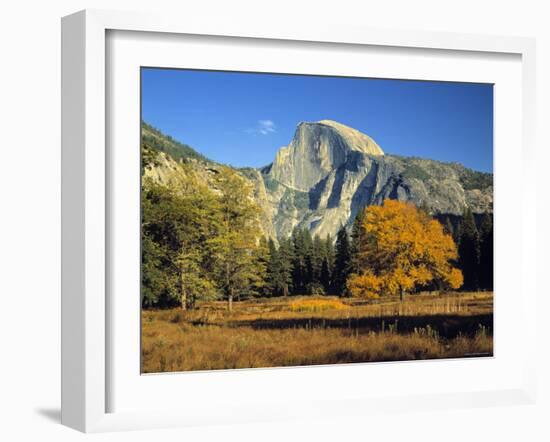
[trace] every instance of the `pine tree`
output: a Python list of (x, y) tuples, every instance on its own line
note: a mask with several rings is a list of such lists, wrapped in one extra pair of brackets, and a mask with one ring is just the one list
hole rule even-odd
[(454, 237), (454, 231), (452, 223), (450, 220), (450, 219), (447, 215), (444, 227), (446, 233)]
[(266, 281), (267, 292), (270, 296), (277, 295), (287, 296), (289, 294), (292, 282), (292, 242), (288, 239), (281, 239), (279, 248), (277, 248), (273, 240), (271, 238), (268, 243), (269, 251), (269, 258), (267, 266)]
[(307, 288), (313, 283), (314, 277), (314, 268), (313, 245), (313, 239), (310, 231), (306, 227), (302, 231), (304, 246), (304, 254), (305, 269), (304, 278), (303, 282), (307, 293)]
[(334, 279), (333, 277), (334, 291), (341, 296), (344, 296), (346, 289), (346, 281), (351, 269), (351, 255), (349, 238), (345, 226), (342, 226), (338, 232), (336, 241), (335, 252)]
[(304, 293), (305, 288), (306, 268), (305, 255), (306, 257), (306, 247), (303, 232), (304, 231), (296, 227), (293, 231), (291, 239), (293, 248), (292, 272), (293, 288), (295, 294)]
[(460, 236), (458, 249), (459, 259), (459, 266), (463, 273), (464, 279), (463, 288), (467, 290), (477, 290), (479, 286), (480, 244), (479, 236), (474, 217), (470, 208), (466, 208), (463, 217), (460, 227)]
[(333, 289), (334, 266), (335, 264), (335, 248), (334, 243), (330, 234), (328, 234), (325, 240), (325, 250), (326, 270), (326, 274), (324, 274), (322, 269), (321, 282), (323, 283), (326, 293), (330, 293)]
[(325, 293), (329, 292), (331, 288), (331, 274), (327, 257), (325, 257), (322, 262), (322, 264), (320, 274), (320, 283), (323, 287)]
[(270, 254), (269, 243), (268, 239), (264, 235), (259, 239), (258, 245), (254, 251), (255, 257), (257, 261), (259, 268), (264, 270), (264, 274), (263, 278), (259, 278), (254, 285), (252, 294), (264, 296), (269, 295), (269, 289), (267, 283), (268, 278), (267, 273), (270, 260)]
[(280, 265), (281, 263), (279, 253), (273, 239), (270, 238), (268, 243), (269, 255), (269, 259), (267, 264), (266, 279), (266, 289), (269, 296), (271, 296), (279, 294), (281, 283), (280, 279), (281, 275), (281, 270)]
[(329, 269), (332, 272), (334, 264), (335, 256), (335, 247), (334, 242), (331, 235), (327, 234), (325, 241), (325, 249), (326, 247), (325, 256), (326, 256), (328, 261)]
[(493, 265), (494, 257), (493, 248), (494, 244), (493, 235), (493, 222), (491, 213), (486, 212), (483, 216), (480, 227), (480, 265), (479, 269), (480, 287), (487, 290), (493, 290), (493, 286), (494, 270)]
[(357, 213), (352, 226), (350, 242), (350, 272), (359, 272), (360, 270), (358, 259), (361, 244), (363, 244), (363, 238), (365, 233), (364, 224), (365, 213), (366, 213), (365, 209), (360, 209)]
[(278, 250), (280, 263), (280, 279), (282, 290), (283, 296), (287, 296), (292, 289), (292, 275), (293, 269), (292, 265), (293, 259), (293, 247), (292, 240), (289, 238), (280, 240), (280, 245)]
[(314, 280), (314, 273), (313, 254), (310, 252), (305, 255), (305, 271), (303, 283), (305, 288), (305, 294), (314, 294), (312, 293), (317, 286)]
[(313, 239), (312, 252), (312, 272), (311, 283), (315, 285), (321, 284), (321, 270), (323, 262), (326, 256), (326, 247), (324, 242), (319, 235), (315, 235)]

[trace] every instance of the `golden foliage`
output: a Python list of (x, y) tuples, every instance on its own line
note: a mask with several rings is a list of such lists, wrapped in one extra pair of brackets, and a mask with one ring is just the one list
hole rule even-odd
[(457, 258), (457, 249), (452, 237), (444, 232), (442, 225), (412, 204), (393, 200), (385, 200), (383, 206), (370, 206), (366, 210), (362, 227), (365, 232), (359, 245), (358, 258), (360, 273), (351, 275), (348, 281), (347, 286), (352, 295), (358, 297), (374, 298), (384, 294), (400, 294), (433, 284), (445, 288), (459, 288), (463, 282), (462, 272), (452, 267), (451, 262)]
[(378, 277), (368, 270), (366, 270), (361, 274), (351, 274), (347, 286), (353, 296), (359, 296), (369, 298), (378, 298), (380, 292), (383, 287), (383, 282), (382, 278)]

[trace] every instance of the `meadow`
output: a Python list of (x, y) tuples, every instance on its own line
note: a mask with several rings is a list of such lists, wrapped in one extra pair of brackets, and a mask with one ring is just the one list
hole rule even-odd
[(274, 298), (261, 298), (235, 302), (232, 312), (227, 311), (227, 303), (221, 301), (199, 302), (194, 310), (168, 309), (142, 311), (142, 373), (227, 369), (411, 360), (489, 356), (493, 355), (493, 292), (433, 292), (408, 295), (402, 303), (398, 297), (369, 300), (323, 296), (294, 296)]

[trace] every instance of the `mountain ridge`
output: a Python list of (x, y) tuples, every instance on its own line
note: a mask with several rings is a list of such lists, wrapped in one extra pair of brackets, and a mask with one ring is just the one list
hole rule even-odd
[[(253, 185), (255, 200), (262, 212), (260, 220), (264, 234), (275, 239), (288, 236), (297, 227), (309, 229), (313, 234), (334, 236), (342, 225), (350, 226), (358, 210), (371, 204), (380, 204), (387, 198), (413, 202), (418, 206), (426, 207), (434, 215), (461, 215), (467, 205), (475, 213), (492, 212), (492, 174), (472, 170), (458, 163), (447, 163), (423, 158), (398, 156), (385, 153), (372, 138), (352, 128), (331, 120), (322, 120), (318, 122), (301, 122), (288, 146), (284, 146), (278, 151), (272, 164), (259, 168), (232, 168)], [(205, 157), (189, 146), (184, 144), (186, 155), (173, 155), (166, 149), (157, 149), (164, 153), (162, 166), (155, 166), (144, 172), (158, 181), (177, 183), (174, 175), (181, 173), (175, 165), (179, 162), (188, 162), (207, 182), (209, 174), (215, 173), (216, 168), (223, 166)], [(148, 141), (149, 126), (142, 126), (142, 142)]]

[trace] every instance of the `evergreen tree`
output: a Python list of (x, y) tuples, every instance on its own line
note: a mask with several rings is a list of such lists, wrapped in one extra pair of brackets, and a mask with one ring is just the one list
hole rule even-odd
[(304, 247), (304, 253), (305, 271), (303, 284), (307, 287), (313, 282), (314, 278), (314, 268), (313, 245), (313, 239), (310, 231), (306, 227), (302, 231)]
[(292, 288), (292, 275), (293, 269), (292, 265), (293, 259), (293, 247), (292, 240), (289, 238), (280, 240), (279, 253), (279, 259), (280, 279), (282, 290), (283, 296), (287, 296)]
[(313, 240), (310, 232), (306, 229), (295, 228), (292, 235), (293, 249), (293, 285), (295, 293), (304, 294), (306, 293), (309, 286), (313, 280), (314, 267), (313, 262)]
[(320, 277), (319, 279), (325, 293), (329, 293), (329, 292), (331, 288), (331, 272), (329, 267), (329, 263), (327, 257), (325, 257), (322, 262), (321, 270), (320, 273)]
[(351, 267), (351, 255), (349, 238), (345, 226), (342, 226), (338, 232), (336, 240), (335, 253), (335, 259), (333, 283), (335, 292), (341, 296), (343, 296), (346, 292), (346, 283)]
[(315, 285), (321, 284), (321, 271), (323, 262), (326, 256), (326, 246), (324, 242), (319, 235), (315, 235), (313, 239), (312, 252), (312, 270), (311, 283)]
[(464, 212), (462, 223), (460, 225), (460, 236), (458, 248), (459, 258), (459, 266), (463, 273), (464, 279), (463, 288), (467, 290), (477, 290), (479, 286), (480, 244), (479, 236), (474, 217), (470, 208), (466, 208)]
[(279, 248), (277, 248), (273, 240), (269, 239), (269, 259), (267, 267), (266, 285), (269, 296), (278, 295), (288, 296), (292, 282), (292, 242), (288, 239), (281, 239)]
[(324, 271), (322, 267), (321, 282), (323, 284), (326, 293), (330, 293), (333, 289), (334, 266), (335, 264), (335, 250), (334, 243), (330, 234), (328, 234), (325, 240), (325, 254), (326, 268)]
[(281, 285), (281, 262), (280, 258), (279, 253), (273, 239), (269, 239), (268, 245), (269, 253), (269, 259), (267, 264), (266, 279), (266, 289), (269, 296), (278, 295)]
[(450, 220), (450, 219), (447, 215), (444, 227), (446, 233), (454, 237), (454, 231), (452, 223)]
[(305, 288), (306, 266), (305, 258), (306, 254), (306, 249), (303, 231), (296, 227), (293, 231), (291, 239), (293, 247), (292, 275), (293, 285), (294, 294), (304, 293)]
[(305, 270), (304, 279), (303, 283), (305, 288), (304, 294), (312, 294), (313, 289), (316, 289), (317, 287), (316, 281), (314, 279), (313, 254), (311, 250), (305, 255)]
[(493, 221), (491, 213), (486, 212), (483, 216), (480, 227), (480, 266), (479, 271), (480, 287), (487, 290), (493, 290), (493, 282), (494, 272), (493, 263), (494, 259), (493, 248), (494, 244), (493, 237)]
[(326, 259), (327, 257), (330, 272), (332, 273), (334, 265), (335, 255), (335, 249), (334, 242), (331, 235), (327, 233), (327, 236), (325, 240), (325, 249), (326, 247), (325, 253)]
[(262, 236), (259, 241), (258, 245), (254, 252), (256, 256), (256, 259), (260, 268), (264, 270), (264, 278), (258, 280), (254, 285), (252, 294), (260, 295), (264, 296), (269, 295), (269, 288), (267, 284), (268, 278), (268, 269), (270, 261), (270, 253), (269, 242), (266, 237)]
[(462, 233), (462, 218), (460, 215), (456, 221), (455, 225), (451, 223), (452, 227), (453, 227), (453, 231), (452, 235), (453, 239), (457, 245), (457, 247), (460, 243), (460, 241)]
[(365, 214), (366, 213), (365, 209), (360, 209), (357, 213), (353, 223), (351, 232), (350, 257), (350, 272), (358, 273), (360, 270), (359, 260), (358, 260), (361, 244), (363, 244), (363, 238), (365, 234), (364, 224)]

